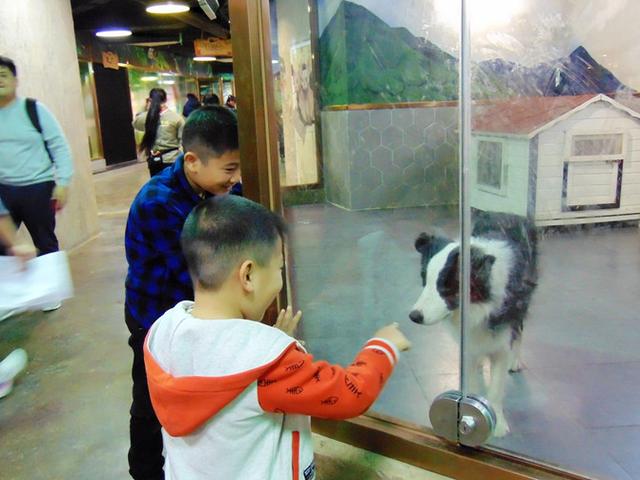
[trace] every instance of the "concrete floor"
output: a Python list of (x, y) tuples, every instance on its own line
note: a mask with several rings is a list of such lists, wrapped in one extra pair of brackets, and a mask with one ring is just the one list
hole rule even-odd
[[(134, 195), (147, 178), (145, 165), (137, 165), (94, 176), (101, 217), (102, 232), (99, 237), (72, 252), (70, 258), (76, 293), (60, 310), (46, 314), (41, 312), (28, 313), (0, 322), (0, 358), (16, 347), (24, 347), (31, 357), (26, 373), (19, 378), (11, 395), (0, 401), (0, 479), (17, 480), (128, 479), (126, 460), (128, 444), (128, 410), (130, 402), (130, 350), (127, 344), (127, 330), (123, 322), (124, 280), (126, 272), (123, 243), (124, 224), (128, 207)], [(319, 480), (347, 479), (370, 480), (447, 480), (440, 476), (321, 437), (316, 437), (319, 471)]]

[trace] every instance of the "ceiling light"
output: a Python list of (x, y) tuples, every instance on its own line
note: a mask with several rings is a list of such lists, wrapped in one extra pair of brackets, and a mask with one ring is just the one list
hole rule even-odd
[(154, 76), (142, 76), (140, 79), (140, 80), (145, 82), (156, 81), (158, 80), (158, 77)]
[(164, 85), (174, 85), (176, 82), (173, 80), (161, 80), (157, 83)]
[(195, 61), (202, 62), (215, 61), (217, 58), (213, 56), (197, 56), (192, 59)]
[(181, 13), (189, 11), (190, 7), (184, 2), (180, 2), (166, 1), (167, 2), (155, 3), (146, 7), (146, 12), (153, 14), (170, 14)]
[(95, 35), (102, 38), (112, 38), (127, 37), (132, 35), (131, 30), (125, 29), (107, 29), (103, 30), (97, 31)]

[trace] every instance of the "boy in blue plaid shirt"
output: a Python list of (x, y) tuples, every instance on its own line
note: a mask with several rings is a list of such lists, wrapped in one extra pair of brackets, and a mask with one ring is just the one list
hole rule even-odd
[(125, 249), (129, 267), (126, 281), (125, 320), (131, 334), (129, 342), (134, 354), (132, 371), (133, 385), (133, 400), (130, 412), (130, 429), (129, 472), (134, 479), (156, 480), (164, 478), (161, 429), (150, 402), (143, 357), (143, 342), (149, 327), (166, 311), (182, 300), (193, 299), (192, 283), (180, 246), (180, 236), (184, 222), (191, 211), (200, 201), (213, 195), (228, 194), (240, 180), (237, 121), (234, 113), (225, 107), (211, 106), (196, 110), (189, 116), (183, 131), (182, 141), (184, 154), (171, 166), (145, 184), (136, 197), (130, 209), (125, 236)]

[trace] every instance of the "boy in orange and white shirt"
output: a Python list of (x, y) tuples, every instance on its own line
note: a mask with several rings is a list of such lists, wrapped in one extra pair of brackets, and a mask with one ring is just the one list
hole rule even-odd
[(152, 404), (162, 427), (166, 453), (165, 476), (167, 480), (223, 479), (262, 480), (312, 480), (315, 475), (309, 416), (334, 419), (345, 419), (361, 415), (374, 403), (397, 362), (398, 352), (409, 348), (409, 343), (395, 324), (382, 328), (364, 346), (350, 366), (346, 368), (314, 360), (290, 334), (294, 331), (302, 313), (292, 314), (291, 308), (280, 313), (276, 328), (260, 323), (265, 311), (282, 287), (284, 222), (280, 217), (257, 204), (241, 197), (227, 195), (210, 198), (195, 208), (186, 221), (181, 237), (182, 247), (194, 283), (195, 301), (181, 302), (162, 316), (150, 329), (145, 344), (145, 362)]

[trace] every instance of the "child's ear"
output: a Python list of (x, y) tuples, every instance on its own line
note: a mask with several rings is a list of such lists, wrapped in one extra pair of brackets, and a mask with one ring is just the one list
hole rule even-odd
[(197, 167), (201, 162), (198, 155), (192, 151), (187, 151), (184, 155), (184, 165), (189, 171), (194, 172), (197, 170)]
[(253, 292), (255, 288), (253, 281), (253, 275), (255, 268), (255, 263), (251, 260), (245, 260), (241, 265), (238, 271), (238, 277), (241, 285), (244, 291), (249, 292)]

